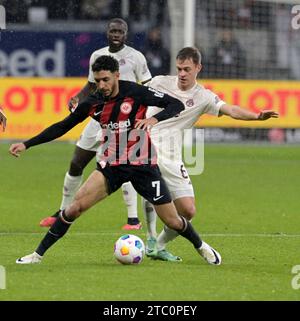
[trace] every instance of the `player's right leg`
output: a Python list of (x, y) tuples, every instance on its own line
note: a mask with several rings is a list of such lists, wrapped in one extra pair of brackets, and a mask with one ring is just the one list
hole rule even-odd
[(190, 222), (185, 218), (177, 213), (174, 203), (171, 200), (171, 196), (165, 182), (161, 176), (158, 166), (145, 166), (139, 172), (138, 167), (135, 171), (135, 175), (131, 179), (133, 185), (138, 192), (140, 194), (146, 199), (154, 205), (157, 214), (167, 227), (178, 232), (182, 236), (189, 240), (194, 246), (198, 253), (206, 259), (208, 263), (218, 265), (221, 263), (221, 258), (218, 252), (213, 249), (204, 242), (203, 243), (199, 235), (195, 230)]
[[(171, 192), (171, 193), (177, 212), (188, 220), (191, 221), (193, 217), (196, 213), (195, 205), (195, 201), (194, 197), (188, 196), (176, 198), (176, 194), (175, 194)], [(164, 227), (164, 228), (161, 232), (157, 238), (157, 246), (158, 250), (164, 250), (167, 244), (168, 243), (174, 240), (179, 234), (175, 231), (166, 227)], [(192, 195), (187, 192), (186, 190), (186, 195)]]
[(82, 181), (83, 174), (83, 170), (95, 155), (95, 152), (82, 149), (80, 147), (76, 146), (70, 166), (69, 170), (65, 175), (63, 189), (62, 199), (60, 207), (58, 211), (53, 215), (49, 217), (44, 218), (40, 223), (40, 227), (50, 227), (54, 223), (60, 212), (69, 206), (72, 202), (76, 193), (80, 186)]
[(156, 225), (157, 215), (153, 205), (148, 201), (146, 199), (142, 198), (142, 208), (143, 210), (146, 223), (147, 231), (146, 253), (147, 256), (157, 255), (156, 238), (157, 238)]
[(142, 224), (139, 220), (137, 210), (137, 193), (130, 182), (127, 182), (122, 185), (123, 198), (127, 209), (127, 224), (125, 224), (122, 228), (122, 229), (127, 230), (137, 230), (142, 228)]
[(17, 259), (16, 263), (21, 264), (29, 264), (40, 263), (45, 252), (56, 242), (65, 235), (74, 220), (80, 216), (83, 212), (87, 210), (95, 204), (105, 198), (109, 194), (106, 179), (102, 173), (97, 170), (95, 170), (89, 177), (76, 194), (75, 198), (69, 207), (61, 212), (54, 223), (36, 249), (33, 253)]
[[(160, 170), (170, 192), (172, 199), (174, 202), (177, 212), (189, 220), (191, 220), (195, 213), (194, 191), (189, 177), (182, 161), (173, 161), (160, 159), (159, 166)], [(153, 258), (171, 261), (178, 261), (178, 257), (170, 253), (165, 249), (168, 242), (172, 241), (174, 239), (179, 235), (176, 231), (165, 226), (156, 240), (156, 214), (153, 205), (146, 200), (143, 208), (148, 231), (146, 249), (146, 255)], [(159, 254), (163, 252), (163, 256)]]
[[(156, 212), (153, 205), (149, 202), (147, 200), (143, 200), (143, 210), (145, 215), (145, 219), (147, 224), (147, 236), (146, 255), (154, 257), (157, 255), (157, 251), (166, 251), (165, 248), (168, 242), (172, 241), (179, 235), (176, 231), (171, 229), (166, 226), (164, 228), (161, 232), (157, 238), (156, 233)], [(174, 201), (175, 206), (178, 213), (183, 216), (190, 221), (195, 214), (195, 201), (193, 197), (180, 197)], [(175, 258), (177, 257), (168, 252), (170, 258)], [(175, 197), (171, 191), (171, 196), (175, 198)], [(193, 191), (190, 192), (192, 196)], [(188, 194), (188, 192), (184, 193)]]
[[(178, 216), (178, 215), (175, 209), (175, 215), (174, 212), (175, 207), (172, 202), (168, 204), (160, 205), (156, 205), (155, 208), (158, 215), (167, 226), (171, 229), (176, 231), (180, 235), (184, 237), (190, 241), (194, 246), (195, 250), (210, 264), (217, 265), (221, 265), (221, 257), (219, 253), (200, 238), (200, 237), (193, 227), (191, 223), (182, 216)], [(182, 219), (182, 226), (178, 225), (178, 219), (176, 216)], [(174, 209), (169, 205), (171, 204), (173, 205)]]
[(99, 144), (97, 144), (97, 135), (101, 129), (99, 123), (92, 119), (87, 125), (84, 130), (75, 148), (69, 169), (65, 175), (63, 189), (62, 199), (61, 204), (59, 209), (56, 213), (49, 217), (44, 218), (40, 223), (40, 226), (45, 227), (50, 227), (55, 221), (60, 211), (64, 210), (73, 200), (75, 195), (81, 184), (83, 171), (84, 169), (95, 155)]

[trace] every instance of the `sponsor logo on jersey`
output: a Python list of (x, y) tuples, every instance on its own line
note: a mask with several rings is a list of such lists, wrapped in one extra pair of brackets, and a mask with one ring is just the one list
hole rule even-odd
[(130, 103), (126, 102), (125, 102), (121, 104), (120, 109), (123, 114), (129, 114), (132, 110), (132, 105)]
[(221, 100), (218, 96), (215, 96), (215, 104), (218, 104)]
[(187, 107), (191, 107), (194, 106), (194, 100), (192, 99), (190, 99), (186, 101), (186, 105)]
[(102, 128), (112, 130), (127, 130), (131, 125), (130, 119), (125, 120), (127, 121), (121, 121), (117, 123), (113, 123), (112, 121), (107, 124), (103, 124), (102, 127)]

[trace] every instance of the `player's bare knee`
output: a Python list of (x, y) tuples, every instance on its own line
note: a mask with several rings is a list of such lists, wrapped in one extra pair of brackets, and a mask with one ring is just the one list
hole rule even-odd
[(181, 219), (179, 218), (181, 217), (173, 217), (175, 218), (167, 219), (165, 222), (166, 225), (170, 228), (176, 230), (181, 230), (183, 227), (183, 223)]
[(80, 203), (75, 201), (69, 207), (67, 211), (67, 215), (70, 219), (74, 220), (78, 218), (82, 213), (83, 212), (82, 207)]
[(181, 213), (180, 214), (186, 218), (188, 220), (190, 220), (195, 216), (196, 212), (196, 207), (194, 205), (190, 205), (186, 207), (185, 207)]

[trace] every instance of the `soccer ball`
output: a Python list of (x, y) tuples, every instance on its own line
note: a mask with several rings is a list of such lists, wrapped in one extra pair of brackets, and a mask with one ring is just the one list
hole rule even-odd
[(114, 255), (117, 260), (118, 261), (123, 264), (137, 264), (141, 263), (145, 254), (145, 246), (142, 240), (138, 237), (134, 235), (128, 234), (121, 236), (116, 242), (114, 246)]

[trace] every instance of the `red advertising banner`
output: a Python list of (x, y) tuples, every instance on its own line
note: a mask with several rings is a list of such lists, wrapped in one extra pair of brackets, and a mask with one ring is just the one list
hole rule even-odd
[(278, 119), (272, 119), (264, 122), (258, 121), (248, 122), (250, 121), (237, 121), (225, 116), (220, 118), (207, 115), (201, 117), (195, 125), (199, 127), (242, 127), (265, 128), (272, 128), (276, 127), (283, 128), (295, 128), (300, 127), (300, 82), (294, 81), (242, 80), (201, 80), (200, 83), (217, 94), (227, 103), (231, 104), (235, 104), (248, 109), (254, 112), (258, 112), (263, 109), (272, 109), (279, 112), (280, 116)]
[[(75, 95), (86, 83), (86, 78), (0, 78), (0, 104), (3, 108), (8, 119), (6, 131), (0, 133), (0, 139), (26, 139), (35, 135), (48, 126), (66, 117), (69, 113), (67, 103), (71, 96)], [(196, 124), (196, 126), (203, 127), (242, 127), (265, 128), (281, 127), (282, 128), (300, 128), (300, 82), (292, 81), (262, 81), (232, 80), (200, 80), (199, 82), (216, 93), (226, 102), (231, 104), (235, 104), (253, 111), (257, 112), (262, 109), (273, 109), (279, 112), (281, 118), (269, 120), (265, 122), (253, 121), (254, 122), (237, 121), (225, 116), (221, 117), (215, 117), (207, 115), (202, 116)], [(77, 140), (87, 121), (85, 122), (77, 126), (61, 138), (64, 140)]]
[[(35, 135), (50, 125), (61, 120), (69, 114), (67, 103), (69, 99), (77, 93), (86, 83), (86, 78), (57, 78), (53, 79), (37, 78), (2, 78), (0, 81), (0, 102), (7, 117), (7, 127), (5, 132), (0, 134), (0, 138), (7, 139), (26, 139)], [(87, 121), (78, 125), (60, 139), (69, 140), (78, 139)]]

